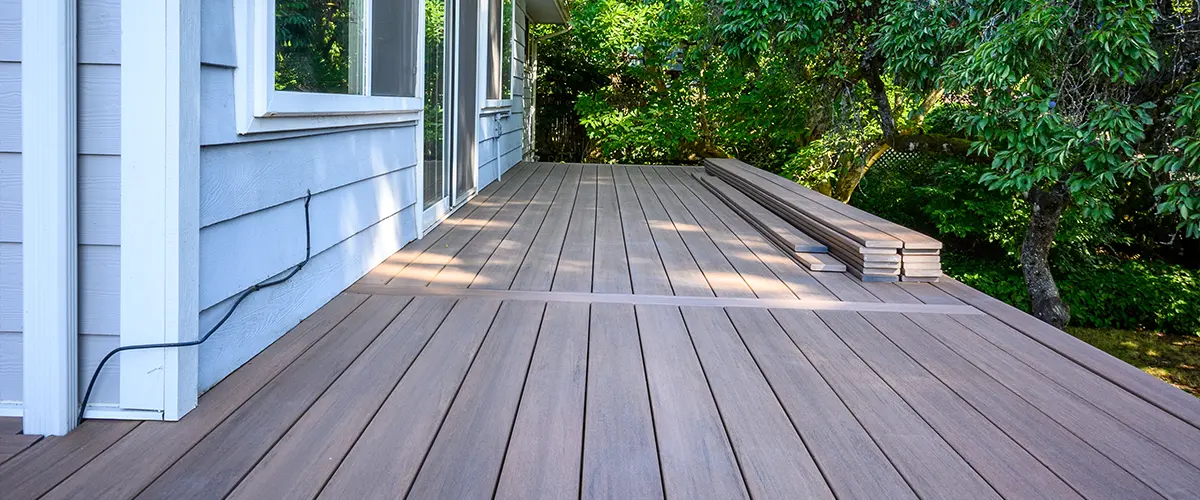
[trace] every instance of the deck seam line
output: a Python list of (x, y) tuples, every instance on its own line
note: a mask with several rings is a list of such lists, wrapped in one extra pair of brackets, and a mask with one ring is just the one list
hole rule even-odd
[(730, 307), (864, 312), (876, 312), (981, 315), (985, 313), (971, 306), (947, 305), (941, 304), (862, 302), (731, 297), (683, 296), (642, 294), (477, 289), (465, 289), (441, 287), (396, 286), (363, 284), (355, 284), (348, 288), (345, 293), (372, 295), (470, 297), (482, 297), (495, 299), (552, 302), (570, 302), (709, 307)]

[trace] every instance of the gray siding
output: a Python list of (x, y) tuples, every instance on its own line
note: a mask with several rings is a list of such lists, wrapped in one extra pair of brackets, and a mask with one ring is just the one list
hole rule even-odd
[(246, 301), (214, 337), (200, 348), (199, 380), (202, 391), (211, 387), (417, 235), (415, 177), (417, 133), (416, 125), (348, 130), (328, 130), (237, 136), (233, 71), (235, 60), (231, 0), (215, 0), (202, 3), (201, 84), (200, 274), (201, 330), (206, 330), (226, 312), (235, 295), (250, 285), (281, 273), (303, 259), (305, 243), (303, 197), (311, 189), (312, 260), (291, 282), (258, 292)]
[(21, 202), (21, 84), (20, 73), (21, 32), (20, 28), (21, 10), (20, 0), (0, 0), (0, 408), (11, 409), (21, 404), (22, 398), (22, 362), (21, 313), (22, 307)]
[[(481, 188), (497, 179), (496, 156), (498, 147), (500, 155), (499, 174), (503, 173), (520, 161), (523, 155), (523, 146), (522, 133), (524, 108), (523, 101), (525, 90), (525, 30), (527, 19), (524, 0), (514, 0), (514, 15), (516, 22), (513, 56), (516, 61), (513, 73), (512, 91), (510, 115), (506, 119), (498, 120), (497, 115), (486, 115), (481, 118), (479, 149), (479, 183)], [(495, 121), (501, 121), (501, 129), (498, 135)]]
[[(79, 245), (79, 356), (80, 384), (86, 384), (99, 360), (111, 349), (119, 345), (120, 327), (120, 68), (120, 0), (80, 0), (78, 14), (78, 144), (80, 156), (78, 161)], [(102, 373), (90, 402), (92, 407), (116, 407), (119, 403), (119, 358), (113, 358)]]

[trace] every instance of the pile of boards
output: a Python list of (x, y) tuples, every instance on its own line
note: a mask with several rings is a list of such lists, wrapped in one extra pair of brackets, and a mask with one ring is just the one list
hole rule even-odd
[(941, 276), (940, 257), (941, 243), (933, 238), (878, 217), (735, 159), (705, 159), (704, 164), (707, 175), (696, 175), (699, 180), (770, 239), (807, 267), (806, 260), (820, 260), (827, 270), (838, 270), (825, 251), (845, 264), (845, 270), (865, 281), (936, 281)]

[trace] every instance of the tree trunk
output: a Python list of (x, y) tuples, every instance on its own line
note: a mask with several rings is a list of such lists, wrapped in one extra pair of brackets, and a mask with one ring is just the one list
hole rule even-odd
[(1031, 299), (1032, 312), (1035, 317), (1059, 329), (1064, 328), (1070, 318), (1069, 309), (1062, 300), (1049, 267), (1049, 252), (1053, 242), (1069, 195), (1065, 183), (1059, 182), (1047, 191), (1039, 188), (1032, 189), (1026, 196), (1031, 208), (1031, 216), (1025, 239), (1021, 248), (1020, 262)]

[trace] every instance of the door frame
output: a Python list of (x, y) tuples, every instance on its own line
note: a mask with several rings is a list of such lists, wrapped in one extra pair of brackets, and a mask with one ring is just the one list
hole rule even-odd
[[(443, 164), (445, 198), (425, 209), (423, 164), (424, 138), (424, 114), (421, 119), (417, 136), (419, 162), (418, 179), (418, 206), (421, 212), (418, 228), (422, 237), (479, 192), (477, 157), (469, 169), (473, 187), (462, 193), (457, 192), (459, 173), (458, 165), (461, 160), (459, 150), (463, 136), (457, 132), (461, 125), (458, 114), (463, 103), (458, 100), (460, 86), (467, 85), (478, 101), (470, 109), (471, 123), (466, 126), (478, 128), (479, 118), (479, 67), (466, 82), (459, 67), (462, 62), (460, 55), (462, 42), (464, 5), (478, 9), (484, 3), (477, 0), (445, 0), (447, 4), (448, 29), (446, 34), (444, 63), (445, 85), (443, 140), (444, 159)], [(479, 49), (482, 13), (477, 11), (472, 40), (478, 53)], [(424, 52), (424, 12), (422, 6), (421, 25), (421, 47)], [(477, 131), (469, 146), (473, 149), (477, 148)], [(424, 83), (424, 71), (422, 67), (422, 90)]]

